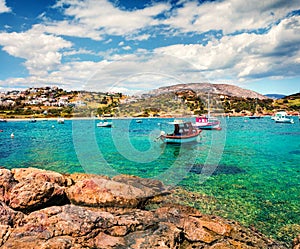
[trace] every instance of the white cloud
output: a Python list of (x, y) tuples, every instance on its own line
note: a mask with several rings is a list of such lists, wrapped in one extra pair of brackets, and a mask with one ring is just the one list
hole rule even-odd
[[(195, 1), (182, 1), (183, 7), (173, 11), (168, 19), (162, 20), (154, 19), (157, 15), (170, 9), (169, 4), (158, 4), (138, 10), (128, 11), (116, 8), (110, 2), (103, 0), (62, 0), (57, 3), (56, 8), (61, 8), (66, 17), (65, 21), (50, 21), (42, 15), (44, 23), (34, 25), (31, 30), (21, 33), (0, 33), (0, 44), (6, 52), (13, 56), (26, 59), (24, 64), (32, 76), (25, 78), (8, 79), (0, 84), (15, 84), (32, 86), (38, 82), (42, 84), (56, 84), (68, 89), (81, 89), (105, 91), (112, 89), (122, 89), (129, 94), (142, 89), (149, 90), (160, 86), (183, 82), (224, 82), (224, 80), (234, 82), (271, 77), (300, 76), (300, 20), (300, 16), (285, 17), (288, 12), (295, 8), (295, 1), (286, 1), (272, 0), (260, 1), (256, 0), (250, 1), (231, 0), (210, 2), (200, 5)], [(195, 32), (200, 33), (213, 29), (222, 30), (224, 34), (231, 34), (215, 39), (211, 35), (206, 44), (178, 44), (154, 49), (154, 54), (146, 50), (149, 42), (137, 49), (139, 53), (123, 56), (116, 53), (121, 51), (118, 46), (104, 51), (97, 52), (97, 55), (107, 59), (100, 62), (86, 61), (77, 61), (61, 63), (62, 56), (66, 56), (78, 54), (96, 54), (87, 49), (70, 50), (73, 44), (56, 35), (64, 35), (74, 37), (85, 37), (108, 44), (114, 40), (109, 35), (122, 36), (123, 41), (118, 44), (123, 49), (122, 53), (131, 49), (127, 44), (129, 40), (135, 40), (134, 47), (138, 46), (138, 42), (150, 39), (150, 34), (142, 32), (150, 27), (154, 27), (153, 34), (166, 31), (167, 26), (173, 33), (188, 32)], [(263, 34), (247, 33), (240, 32), (232, 35), (236, 31), (265, 28), (270, 27), (269, 31)], [(161, 23), (165, 25), (163, 30), (158, 28)], [(159, 40), (157, 44), (162, 44), (163, 40)], [(156, 46), (154, 39), (151, 45)]]
[(48, 33), (58, 35), (63, 35), (72, 37), (89, 38), (98, 41), (103, 40), (103, 35), (104, 35), (103, 31), (101, 31), (93, 29), (87, 25), (73, 21), (48, 21), (43, 24), (38, 24), (34, 25), (32, 29), (37, 31), (40, 32)]
[(10, 8), (6, 6), (6, 4), (5, 0), (0, 0), (0, 15), (2, 13), (11, 12), (11, 9)]
[(2, 49), (12, 56), (21, 58), (25, 59), (25, 67), (29, 70), (30, 74), (37, 75), (45, 75), (48, 71), (52, 70), (61, 63), (61, 59), (62, 55), (59, 51), (64, 48), (69, 48), (73, 45), (71, 43), (61, 38), (52, 35), (48, 35), (37, 32), (31, 30), (21, 33), (11, 32), (13, 33), (1, 33), (0, 39), (0, 43), (3, 47)]
[(126, 46), (122, 47), (122, 49), (127, 51), (133, 49), (129, 46)]
[(116, 35), (125, 36), (134, 34), (140, 30), (158, 24), (154, 17), (170, 8), (170, 5), (165, 3), (161, 3), (150, 6), (143, 9), (129, 11), (116, 8), (108, 0), (86, 0), (82, 1), (78, 0), (61, 0), (53, 7), (62, 9), (65, 15), (73, 18), (73, 21), (46, 22), (43, 26), (39, 25), (39, 28), (44, 30), (49, 33), (66, 35), (80, 37), (88, 37), (95, 40), (102, 40), (104, 35)]
[(148, 34), (141, 34), (143, 35), (139, 35), (127, 36), (126, 39), (129, 40), (135, 40), (140, 41), (147, 40), (152, 36)]
[(214, 81), (230, 77), (241, 81), (248, 79), (271, 77), (282, 75), (300, 76), (300, 66), (298, 58), (300, 57), (300, 16), (294, 16), (283, 20), (276, 26), (274, 26), (267, 34), (249, 34), (245, 33), (233, 36), (225, 36), (218, 40), (213, 40), (207, 43), (207, 45), (195, 44), (186, 45), (180, 44), (156, 49), (155, 52), (171, 55), (190, 62), (198, 69), (202, 71), (206, 76)]
[(224, 1), (219, 1), (207, 2), (203, 4), (199, 4), (194, 1), (186, 1), (182, 8), (175, 9), (169, 18), (162, 23), (168, 25), (172, 28), (178, 29), (182, 32), (206, 32), (212, 30), (222, 30), (224, 34), (232, 33), (236, 31), (249, 30), (264, 28), (266, 28), (275, 23), (275, 21), (282, 19), (291, 11), (299, 8), (299, 3), (296, 1), (268, 0), (261, 1), (261, 0), (244, 1), (236, 0), (228, 0)]
[(82, 48), (78, 50), (67, 51), (63, 52), (64, 57), (65, 56), (69, 56), (79, 54), (86, 54), (93, 55), (97, 55), (96, 53), (90, 50), (82, 49)]

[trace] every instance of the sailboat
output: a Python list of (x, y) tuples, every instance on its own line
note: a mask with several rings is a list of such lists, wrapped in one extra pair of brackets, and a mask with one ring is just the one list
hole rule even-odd
[(199, 128), (197, 129), (215, 130), (221, 130), (220, 123), (220, 122), (217, 118), (213, 117), (210, 116), (210, 105), (209, 100), (210, 96), (208, 92), (208, 113), (207, 115), (203, 115), (198, 117), (196, 117), (196, 121), (193, 125), (193, 126)]

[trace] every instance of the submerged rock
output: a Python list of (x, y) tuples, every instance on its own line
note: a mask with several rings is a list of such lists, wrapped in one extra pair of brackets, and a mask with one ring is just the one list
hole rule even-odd
[[(213, 216), (205, 215), (193, 208), (169, 203), (165, 201), (163, 206), (158, 205), (150, 210), (143, 209), (145, 202), (155, 197), (169, 199), (167, 188), (159, 181), (130, 176), (117, 176), (111, 179), (107, 177), (90, 175), (64, 176), (54, 172), (31, 169), (20, 169), (11, 171), (4, 170), (0, 176), (0, 200), (5, 200), (4, 195), (9, 195), (7, 204), (0, 202), (0, 248), (6, 249), (69, 248), (119, 248), (145, 249), (154, 248), (223, 248), (287, 248), (282, 245), (269, 239), (258, 232), (244, 227), (236, 222)], [(295, 248), (299, 245), (299, 240), (294, 240)]]

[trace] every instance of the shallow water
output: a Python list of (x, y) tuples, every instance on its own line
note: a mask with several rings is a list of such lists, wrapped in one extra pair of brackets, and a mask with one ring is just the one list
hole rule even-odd
[[(253, 225), (264, 233), (281, 240), (288, 241), (300, 230), (300, 139), (300, 124), (297, 120), (294, 124), (277, 124), (268, 117), (252, 120), (243, 118), (221, 119), (223, 131), (203, 131), (198, 143), (184, 146), (164, 145), (158, 138), (161, 129), (169, 132), (173, 129), (167, 125), (168, 119), (143, 119), (143, 123), (137, 123), (133, 120), (128, 119), (120, 120), (113, 120), (113, 128), (96, 128), (97, 120), (66, 120), (64, 124), (59, 124), (55, 121), (39, 121), (33, 124), (26, 121), (0, 123), (0, 157), (0, 165), (7, 168), (24, 167), (36, 167), (65, 173), (82, 172), (104, 174), (111, 176), (122, 173), (159, 179), (172, 186), (179, 185), (191, 191), (215, 197), (216, 201), (208, 206), (200, 202), (190, 204), (202, 210), (240, 221), (245, 225)], [(10, 136), (11, 132), (15, 135), (14, 140)]]

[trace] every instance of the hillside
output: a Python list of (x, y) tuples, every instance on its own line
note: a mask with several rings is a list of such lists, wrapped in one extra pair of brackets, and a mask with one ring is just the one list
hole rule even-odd
[(149, 92), (150, 95), (158, 95), (166, 93), (175, 92), (185, 90), (192, 90), (198, 94), (201, 93), (211, 93), (219, 95), (223, 95), (228, 96), (244, 98), (251, 98), (255, 99), (255, 98), (263, 100), (264, 99), (268, 99), (268, 97), (253, 91), (245, 89), (242, 88), (237, 86), (226, 84), (222, 84), (200, 83), (190, 83), (188, 84), (179, 84), (165, 87), (161, 87), (152, 91)]
[(287, 96), (283, 99), (274, 100), (263, 95), (252, 91), (235, 86), (223, 84), (193, 83), (191, 84), (181, 84), (165, 87), (161, 87), (141, 96), (139, 99), (135, 98), (131, 102), (129, 97), (125, 103), (120, 104), (118, 109), (119, 111), (117, 115), (122, 116), (173, 116), (196, 115), (208, 113), (208, 105), (210, 112), (216, 115), (223, 113), (233, 116), (260, 115), (272, 115), (277, 111), (283, 109), (296, 116), (300, 109), (300, 94), (295, 94)]
[(258, 93), (235, 86), (223, 84), (194, 83), (190, 84), (182, 84), (165, 87), (161, 87), (141, 96), (127, 96), (120, 93), (106, 93), (82, 91), (72, 91), (68, 92), (62, 89), (55, 87), (32, 88), (22, 91), (13, 91), (0, 94), (0, 119), (11, 118), (46, 117), (79, 117), (102, 116), (109, 117), (114, 116), (118, 117), (129, 116), (177, 116), (196, 115), (208, 113), (208, 106), (210, 112), (216, 115), (224, 113), (227, 115), (236, 116), (257, 114), (262, 115), (273, 115), (276, 111), (284, 109), (290, 113), (297, 115), (300, 110), (300, 93), (295, 94), (276, 100), (266, 97)]
[(297, 94), (291, 94), (293, 95), (286, 96), (282, 99), (275, 100), (274, 104), (274, 108), (279, 109), (294, 111), (300, 111), (300, 93), (295, 93)]

